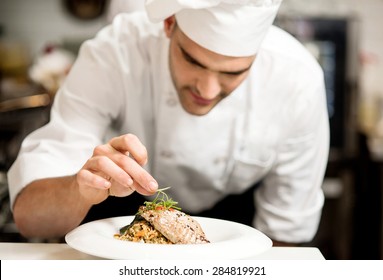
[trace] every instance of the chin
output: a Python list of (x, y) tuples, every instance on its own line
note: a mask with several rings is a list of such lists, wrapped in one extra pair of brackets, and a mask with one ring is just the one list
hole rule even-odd
[(188, 113), (195, 116), (202, 116), (206, 115), (211, 111), (213, 107), (205, 108), (191, 108), (184, 106), (183, 105), (183, 109)]

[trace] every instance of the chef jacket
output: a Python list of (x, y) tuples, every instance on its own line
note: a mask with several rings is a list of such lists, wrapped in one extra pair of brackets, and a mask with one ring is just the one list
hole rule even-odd
[(48, 124), (32, 133), (24, 140), (19, 154), (8, 174), (11, 204), (24, 186), (37, 179), (75, 174), (92, 154), (95, 146), (104, 143), (113, 136), (132, 133), (138, 136), (148, 150), (149, 160), (145, 167), (162, 186), (171, 186), (167, 193), (186, 211), (201, 211), (211, 207), (226, 195), (242, 193), (256, 182), (262, 181), (262, 185), (254, 193), (254, 201), (257, 210), (253, 222), (255, 227), (274, 239), (289, 242), (302, 242), (311, 240), (317, 231), (324, 199), (321, 186), (327, 162), (329, 146), (329, 126), (322, 70), (314, 58), (291, 36), (276, 27), (272, 27), (265, 39), (248, 76), (235, 91), (204, 116), (194, 116), (185, 112), (180, 104), (170, 75), (168, 59), (169, 41), (163, 30), (163, 24), (152, 24), (142, 12), (117, 16), (112, 24), (102, 29), (94, 39), (86, 41), (81, 47), (79, 55), (64, 84), (56, 95)]

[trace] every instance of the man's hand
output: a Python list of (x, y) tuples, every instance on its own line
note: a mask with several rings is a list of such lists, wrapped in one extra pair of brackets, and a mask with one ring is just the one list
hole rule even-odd
[(148, 155), (145, 147), (135, 135), (131, 134), (126, 134), (112, 139), (106, 144), (98, 146), (95, 148), (92, 156), (77, 174), (76, 179), (81, 194), (85, 198), (92, 204), (97, 204), (103, 201), (110, 195), (121, 197), (127, 196), (136, 191), (144, 195), (152, 195), (158, 188), (158, 184), (155, 180), (143, 167), (147, 162)]

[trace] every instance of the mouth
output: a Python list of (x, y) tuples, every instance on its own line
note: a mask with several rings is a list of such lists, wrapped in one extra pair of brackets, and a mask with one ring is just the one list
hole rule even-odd
[(206, 99), (202, 97), (196, 93), (191, 90), (189, 91), (195, 103), (199, 104), (197, 105), (206, 106), (212, 104), (214, 101), (214, 99)]

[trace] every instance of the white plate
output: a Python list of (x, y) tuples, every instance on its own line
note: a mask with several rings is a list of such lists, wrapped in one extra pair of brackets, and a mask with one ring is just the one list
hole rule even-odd
[(211, 243), (206, 244), (174, 245), (137, 243), (128, 241), (122, 241), (114, 238), (113, 235), (119, 232), (120, 228), (128, 224), (133, 220), (134, 216), (125, 216), (99, 220), (83, 224), (67, 234), (65, 238), (68, 245), (75, 249), (88, 254), (103, 258), (112, 259), (246, 259), (266, 251), (272, 246), (272, 241), (266, 235), (255, 229), (246, 225), (229, 221), (200, 217), (192, 217), (199, 222), (207, 237)]

